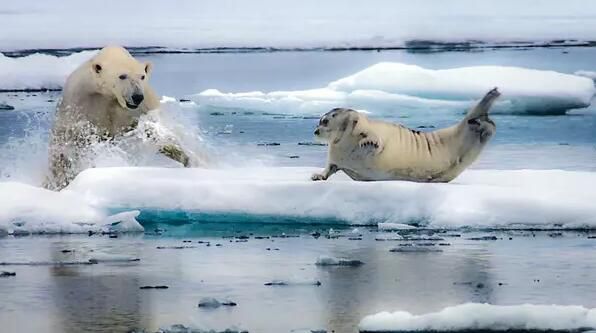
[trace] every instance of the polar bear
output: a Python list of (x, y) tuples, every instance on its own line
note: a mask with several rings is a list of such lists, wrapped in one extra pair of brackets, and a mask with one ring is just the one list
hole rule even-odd
[[(94, 57), (84, 63), (69, 76), (64, 87), (62, 99), (58, 105), (51, 134), (49, 153), (49, 173), (43, 187), (55, 190), (63, 189), (81, 171), (88, 166), (83, 160), (88, 149), (93, 143), (101, 141), (110, 141), (131, 131), (137, 126), (140, 117), (152, 110), (158, 109), (160, 104), (158, 97), (148, 83), (152, 67), (151, 63), (142, 63), (133, 58), (126, 49), (116, 46), (108, 46), (99, 51)], [(159, 145), (159, 151), (170, 158), (179, 162), (185, 166), (189, 166), (189, 156), (180, 146), (175, 137), (164, 140), (158, 137), (158, 133), (147, 133), (147, 137)]]
[(354, 180), (362, 181), (401, 180), (420, 182), (450, 182), (475, 161), (496, 131), (496, 125), (489, 117), (489, 110), (500, 94), (496, 87), (485, 95), (467, 114), (459, 123), (453, 126), (430, 132), (422, 132), (407, 128), (401, 125), (369, 119), (365, 114), (350, 109), (336, 108), (322, 116), (314, 133), (319, 139), (329, 142), (328, 160), (326, 168), (322, 173), (313, 175), (311, 179), (315, 181), (326, 180), (334, 173), (341, 170)]

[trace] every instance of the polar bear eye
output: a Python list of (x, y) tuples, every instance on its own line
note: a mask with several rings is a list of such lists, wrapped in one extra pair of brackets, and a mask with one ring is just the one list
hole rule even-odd
[(142, 75), (141, 78), (141, 80), (144, 80), (145, 79), (145, 75)]
[(127, 75), (125, 74), (123, 74), (119, 76), (120, 81), (121, 80), (123, 80), (127, 79)]
[(327, 126), (328, 122), (328, 119), (323, 119), (321, 122), (321, 123), (323, 126)]

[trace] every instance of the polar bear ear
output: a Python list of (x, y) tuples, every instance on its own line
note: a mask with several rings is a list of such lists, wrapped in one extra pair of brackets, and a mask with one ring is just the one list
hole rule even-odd
[(148, 76), (151, 73), (153, 66), (151, 62), (146, 62), (144, 63), (145, 67), (145, 72)]
[(102, 71), (103, 68), (102, 67), (99, 63), (93, 63), (92, 66), (93, 71), (98, 74)]

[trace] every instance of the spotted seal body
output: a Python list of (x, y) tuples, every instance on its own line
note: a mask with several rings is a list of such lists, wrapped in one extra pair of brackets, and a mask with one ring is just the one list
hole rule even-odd
[(315, 133), (318, 138), (329, 143), (328, 161), (325, 170), (320, 174), (314, 174), (311, 180), (325, 180), (337, 171), (343, 171), (354, 180), (363, 181), (402, 180), (421, 182), (450, 182), (475, 161), (496, 130), (495, 123), (489, 118), (488, 113), (493, 103), (500, 95), (496, 87), (486, 94), (482, 100), (469, 111), (462, 121), (451, 127), (429, 132), (421, 132), (407, 128), (402, 125), (368, 119), (366, 115), (350, 109), (336, 108), (321, 117)]

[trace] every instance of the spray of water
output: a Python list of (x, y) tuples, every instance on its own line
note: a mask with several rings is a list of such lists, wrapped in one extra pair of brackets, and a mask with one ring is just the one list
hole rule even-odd
[[(159, 149), (154, 139), (147, 137), (147, 131), (157, 132), (163, 140), (175, 139), (179, 144), (190, 156), (192, 166), (205, 167), (211, 165), (213, 161), (209, 157), (208, 145), (202, 137), (196, 112), (182, 107), (177, 102), (167, 99), (163, 99), (160, 112), (144, 116), (140, 120), (137, 128), (123, 136), (111, 141), (93, 140), (91, 144), (85, 151), (84, 157), (81, 162), (81, 168), (100, 167), (139, 166), (180, 167), (180, 164), (159, 153)], [(14, 181), (39, 186), (43, 183), (48, 173), (48, 138), (54, 112), (49, 110), (45, 112), (25, 113), (20, 114), (23, 129), (22, 133), (9, 137), (6, 143), (0, 144), (0, 181)]]

